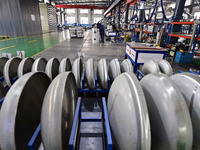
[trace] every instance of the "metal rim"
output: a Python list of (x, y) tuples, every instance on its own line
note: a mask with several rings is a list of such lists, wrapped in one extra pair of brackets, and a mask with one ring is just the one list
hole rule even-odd
[(88, 85), (90, 89), (94, 89), (95, 87), (95, 76), (94, 65), (93, 58), (89, 58), (91, 59), (88, 59), (87, 63), (86, 61), (85, 70), (86, 80)]
[(32, 72), (35, 72), (40, 71), (45, 72), (45, 68), (47, 63), (47, 60), (45, 58), (41, 57), (39, 58), (37, 58), (33, 64), (32, 68)]
[(82, 59), (81, 58), (77, 58), (74, 62), (72, 67), (72, 71), (75, 77), (76, 81), (77, 88), (80, 89), (81, 87), (81, 79), (83, 70), (83, 66)]
[(60, 63), (59, 69), (59, 73), (62, 73), (68, 71), (72, 71), (72, 67), (71, 62), (69, 58), (64, 58)]
[(10, 88), (13, 83), (13, 78), (17, 76), (17, 73), (18, 67), (21, 61), (21, 58), (17, 57), (16, 57), (9, 59), (6, 63), (4, 68), (4, 72), (3, 72), (5, 80), (8, 86), (9, 86)]
[(34, 62), (34, 59), (32, 58), (24, 58), (20, 63), (18, 69), (18, 78), (19, 78), (25, 74), (29, 72), (31, 72), (32, 66)]
[(59, 67), (59, 62), (57, 58), (51, 58), (48, 62), (46, 66), (45, 73), (46, 71), (46, 73), (50, 78), (52, 80), (57, 76), (59, 72), (58, 73)]
[(122, 74), (124, 72), (133, 72), (133, 66), (130, 60), (129, 59), (125, 59), (121, 64), (121, 70)]
[(0, 77), (4, 76), (3, 75), (3, 73), (4, 67), (6, 63), (9, 59), (6, 57), (1, 57), (0, 60)]
[(77, 99), (77, 90), (76, 85), (75, 78), (72, 72), (67, 72), (59, 74), (54, 80), (53, 80), (48, 89), (45, 96), (43, 105), (42, 109), (41, 122), (41, 128), (42, 138), (45, 150), (46, 149), (51, 150), (60, 149), (60, 150), (68, 148), (68, 144), (69, 138), (71, 131), (75, 110)]
[(158, 64), (158, 63), (153, 60), (148, 60), (150, 61), (145, 62), (143, 66), (142, 67), (142, 73), (145, 75), (152, 73), (156, 73), (160, 72), (160, 70)]
[(102, 89), (107, 89), (108, 87), (108, 75), (107, 68), (106, 59), (104, 58), (102, 59), (98, 62), (97, 71), (97, 80), (100, 85)]
[(111, 81), (114, 81), (115, 78), (121, 74), (120, 66), (119, 61), (117, 58), (115, 59), (114, 59), (110, 62), (109, 67), (109, 74)]
[(48, 87), (50, 83), (50, 78), (44, 73), (40, 72), (32, 73), (28, 73), (21, 78), (17, 80), (13, 86), (11, 87), (6, 96), (3, 104), (1, 109), (0, 118), (0, 140), (1, 148), (6, 150), (11, 149), (13, 150), (18, 149), (18, 150), (27, 149), (27, 145), (32, 136), (40, 122), (40, 115), (44, 96)]
[(173, 70), (170, 64), (167, 60), (162, 60), (158, 61), (158, 64), (160, 71), (168, 76), (172, 76), (173, 74)]

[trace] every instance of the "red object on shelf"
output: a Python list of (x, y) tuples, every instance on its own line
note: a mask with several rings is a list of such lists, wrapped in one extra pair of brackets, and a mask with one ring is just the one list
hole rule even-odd
[(143, 33), (150, 33), (151, 34), (153, 32), (147, 31), (143, 31)]
[(146, 23), (146, 25), (154, 25), (154, 23)]
[(139, 30), (135, 30), (135, 32), (141, 32)]
[(60, 5), (54, 5), (58, 8), (76, 8), (89, 9), (105, 9), (108, 7), (101, 7), (89, 5), (69, 5), (64, 4)]
[[(173, 34), (169, 34), (169, 36), (175, 37), (179, 37), (189, 39), (191, 39), (191, 36), (179, 35)], [(200, 38), (197, 38), (197, 40), (200, 40)]]
[(166, 45), (167, 48), (171, 48), (171, 46), (170, 45)]
[(193, 22), (173, 22), (170, 24), (179, 24), (192, 25), (195, 23)]

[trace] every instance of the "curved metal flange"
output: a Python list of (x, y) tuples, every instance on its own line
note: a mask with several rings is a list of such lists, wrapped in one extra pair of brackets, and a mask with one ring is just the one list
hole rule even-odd
[(113, 82), (115, 78), (121, 74), (120, 66), (119, 61), (118, 59), (114, 59), (110, 62), (109, 67), (109, 76), (112, 82)]
[(40, 71), (45, 72), (46, 64), (47, 64), (47, 60), (45, 58), (41, 57), (39, 58), (37, 58), (34, 62), (32, 68), (32, 72), (35, 72)]
[(97, 80), (100, 85), (102, 89), (107, 89), (108, 87), (108, 75), (107, 68), (106, 59), (104, 58), (102, 59), (98, 62), (97, 69)]
[(173, 70), (169, 62), (168, 61), (163, 59), (163, 60), (158, 61), (158, 64), (160, 71), (168, 76), (172, 76), (173, 74)]
[(19, 78), (25, 74), (31, 72), (33, 63), (34, 63), (34, 59), (32, 58), (24, 58), (20, 63), (19, 65), (17, 75), (18, 73), (18, 78)]
[(171, 79), (175, 82), (177, 86), (184, 96), (186, 102), (189, 110), (193, 128), (193, 147), (196, 149), (200, 149), (200, 78), (196, 75), (189, 73), (182, 73), (178, 74), (171, 76)]
[(123, 62), (121, 64), (121, 73), (126, 72), (133, 72), (133, 67), (132, 62), (128, 59), (127, 59), (123, 60)]
[[(5, 98), (6, 92), (6, 91), (2, 83), (0, 81), (0, 98), (1, 100), (4, 96)], [(0, 110), (1, 108), (1, 103), (0, 105)]]
[(75, 78), (72, 72), (67, 72), (59, 74), (54, 80), (53, 80), (48, 89), (45, 96), (43, 105), (42, 109), (41, 122), (41, 129), (42, 139), (44, 146), (45, 149), (52, 150), (59, 150), (68, 149), (68, 145), (72, 126), (76, 107), (77, 97), (77, 90), (76, 85)]
[(1, 57), (0, 60), (0, 77), (4, 76), (3, 75), (3, 73), (4, 67), (6, 63), (9, 59), (6, 57)]
[(153, 60), (148, 60), (147, 63), (146, 61), (142, 67), (142, 73), (145, 75), (152, 73), (156, 73), (160, 72), (160, 70), (158, 64), (158, 63)]
[(14, 58), (9, 59), (6, 63), (4, 67), (4, 72), (3, 70), (4, 78), (8, 86), (9, 86), (10, 88), (13, 83), (13, 77), (14, 79), (17, 75), (17, 73), (18, 67), (22, 59), (18, 57), (14, 57)]
[(51, 58), (48, 62), (46, 66), (45, 73), (46, 71), (46, 73), (50, 78), (52, 80), (57, 76), (59, 72), (58, 73), (59, 67), (59, 60), (56, 58)]
[(1, 150), (22, 150), (27, 149), (27, 145), (32, 136), (40, 122), (41, 112), (44, 96), (48, 87), (51, 82), (49, 78), (45, 73), (41, 72), (32, 72), (26, 74), (15, 82), (8, 92), (1, 108), (0, 119), (0, 144)]
[(59, 73), (67, 72), (68, 71), (72, 71), (72, 67), (71, 62), (69, 58), (64, 58), (60, 63), (59, 69)]
[(159, 73), (155, 73), (147, 75), (141, 80), (141, 84), (146, 98), (151, 126), (151, 132), (152, 142), (151, 149), (156, 150), (175, 150), (179, 149), (190, 150), (192, 149), (192, 141), (193, 137), (192, 126), (190, 117), (188, 109), (183, 96), (173, 81), (167, 76), (163, 74)]
[(149, 119), (147, 107), (144, 94), (140, 84), (136, 77), (133, 73), (129, 72), (130, 73), (124, 73), (120, 75), (116, 78), (112, 84), (109, 94), (108, 99), (108, 112), (112, 133), (113, 133), (117, 149), (122, 150), (150, 150), (151, 144), (150, 124)]
[(93, 58), (89, 58), (91, 59), (88, 59), (85, 65), (85, 70), (86, 80), (89, 87), (89, 89), (94, 89), (95, 87), (95, 76), (94, 65)]
[(77, 58), (74, 62), (72, 67), (72, 71), (75, 77), (76, 81), (77, 88), (80, 89), (81, 87), (81, 78), (83, 70), (83, 66), (82, 59), (81, 58)]

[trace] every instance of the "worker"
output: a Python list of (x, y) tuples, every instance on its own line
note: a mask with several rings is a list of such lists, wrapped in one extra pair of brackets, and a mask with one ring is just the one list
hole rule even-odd
[(104, 42), (104, 38), (105, 32), (104, 25), (101, 24), (100, 29), (101, 41), (103, 44)]

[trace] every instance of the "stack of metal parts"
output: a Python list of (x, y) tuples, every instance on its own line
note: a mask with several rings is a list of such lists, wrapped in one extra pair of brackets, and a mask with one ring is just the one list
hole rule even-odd
[[(88, 89), (94, 89), (95, 78), (97, 77), (99, 86), (103, 89), (108, 88), (108, 73), (112, 81), (112, 85), (108, 97), (108, 114), (115, 148), (121, 150), (131, 150), (135, 149), (140, 150), (175, 150), (179, 149), (183, 150), (200, 149), (200, 135), (199, 131), (200, 123), (200, 105), (199, 101), (200, 97), (200, 80), (199, 76), (189, 73), (182, 73), (174, 75), (170, 65), (167, 61), (163, 60), (156, 62), (151, 60), (145, 63), (141, 71), (146, 75), (139, 81), (133, 73), (133, 67), (130, 60), (124, 60), (120, 65), (118, 59), (114, 59), (110, 62), (108, 70), (105, 57), (99, 61), (96, 70), (94, 68), (94, 60), (91, 58), (87, 60), (85, 66), (80, 58), (77, 58), (72, 65), (68, 58), (63, 59), (60, 64), (56, 58), (53, 58), (48, 61), (44, 58), (39, 58), (35, 60), (31, 58), (24, 58), (22, 61), (18, 56), (10, 59), (4, 58), (0, 58), (0, 75), (4, 77), (5, 81), (0, 84), (0, 98), (6, 97), (0, 101), (1, 108), (0, 115), (0, 150), (27, 149), (27, 144), (33, 135), (36, 129), (40, 124), (41, 128), (41, 133), (42, 143), (36, 143), (38, 147), (43, 147), (50, 150), (57, 150), (67, 149), (73, 122), (78, 95), (77, 89), (81, 87), (81, 78), (84, 71)], [(6, 84), (10, 89), (5, 89)]]

